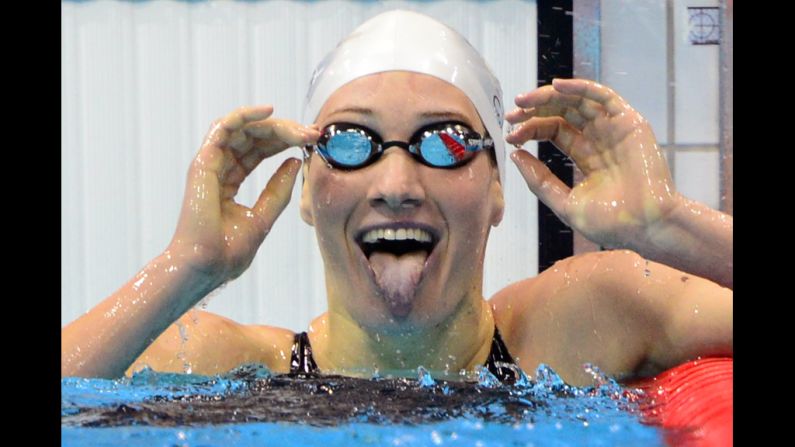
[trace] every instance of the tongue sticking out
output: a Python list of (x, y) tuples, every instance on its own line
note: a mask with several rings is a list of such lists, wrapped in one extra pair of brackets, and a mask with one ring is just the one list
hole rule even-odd
[(368, 260), (375, 274), (376, 281), (392, 314), (398, 317), (405, 317), (410, 312), (417, 287), (420, 280), (425, 261), (428, 255), (425, 251), (415, 251), (398, 256), (388, 252), (377, 251), (372, 253)]

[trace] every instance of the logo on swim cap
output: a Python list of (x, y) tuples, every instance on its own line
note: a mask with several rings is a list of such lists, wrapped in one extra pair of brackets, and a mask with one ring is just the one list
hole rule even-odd
[(496, 116), (500, 127), (502, 127), (503, 123), (503, 114), (504, 110), (500, 99), (496, 94), (493, 98), (493, 105)]

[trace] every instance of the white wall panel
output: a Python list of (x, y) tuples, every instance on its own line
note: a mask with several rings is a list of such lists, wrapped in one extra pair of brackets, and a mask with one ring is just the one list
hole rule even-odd
[(665, 0), (603, 0), (601, 4), (602, 22), (601, 34), (602, 38), (602, 59), (601, 82), (615, 90), (648, 120), (655, 130), (655, 134), (661, 143), (669, 143), (666, 138), (668, 122), (667, 109), (666, 18)]
[(719, 180), (719, 152), (715, 150), (692, 150), (688, 151), (682, 151), (676, 154), (675, 172), (676, 184), (677, 189), (688, 198), (701, 202), (715, 209), (719, 208), (720, 201)]

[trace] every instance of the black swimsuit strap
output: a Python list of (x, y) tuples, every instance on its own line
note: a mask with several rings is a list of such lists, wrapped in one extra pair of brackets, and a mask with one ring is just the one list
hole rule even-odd
[[(517, 379), (516, 374), (513, 369), (497, 364), (514, 364), (514, 361), (502, 339), (499, 331), (495, 324), (491, 349), (485, 365), (491, 373), (495, 375), (501, 382), (513, 383)], [(291, 355), (290, 374), (309, 374), (318, 372), (318, 368), (313, 358), (311, 345), (308, 336), (307, 332), (295, 333)]]
[(518, 378), (516, 372), (509, 367), (502, 366), (497, 364), (515, 364), (514, 360), (510, 354), (504, 342), (496, 325), (495, 324), (491, 349), (485, 365), (492, 374), (496, 376), (499, 381), (511, 384), (515, 382)]
[(291, 354), (290, 374), (309, 374), (317, 372), (318, 368), (313, 358), (311, 345), (306, 331), (301, 333), (295, 334)]

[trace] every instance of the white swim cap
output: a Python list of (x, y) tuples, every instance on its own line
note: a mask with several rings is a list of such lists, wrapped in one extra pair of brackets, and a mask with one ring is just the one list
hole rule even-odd
[(312, 76), (304, 105), (303, 122), (314, 122), (322, 107), (334, 91), (353, 80), (368, 75), (388, 71), (401, 70), (431, 75), (454, 85), (466, 94), (477, 110), (484, 125), (494, 142), (499, 174), (504, 183), (505, 176), (505, 145), (502, 132), (503, 118), (502, 91), (498, 80), (493, 74), (482, 57), (463, 36), (451, 28), (427, 16), (412, 11), (394, 10), (377, 15), (358, 27), (321, 61)]

